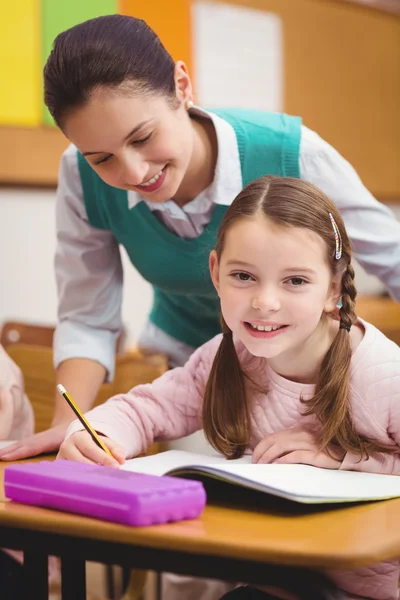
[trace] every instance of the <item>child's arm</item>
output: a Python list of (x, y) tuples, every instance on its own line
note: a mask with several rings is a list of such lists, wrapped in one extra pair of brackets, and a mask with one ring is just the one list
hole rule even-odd
[(22, 373), (18, 367), (11, 359), (0, 345), (0, 440), (18, 440), (33, 433), (34, 425), (33, 411), (24, 392), (24, 386)]
[(399, 446), (397, 454), (392, 454), (375, 452), (369, 453), (369, 457), (360, 461), (360, 455), (355, 453), (347, 452), (341, 464), (340, 469), (342, 470), (361, 471), (382, 474), (391, 474), (400, 475), (400, 440), (398, 435), (398, 439), (395, 445)]
[(380, 343), (379, 337), (374, 347), (369, 347), (369, 362), (365, 362), (354, 378), (353, 385), (356, 389), (358, 399), (353, 411), (357, 430), (367, 436), (379, 440), (380, 444), (387, 445), (394, 449), (396, 453), (373, 452), (369, 453), (369, 457), (361, 460), (358, 454), (347, 452), (341, 464), (341, 469), (390, 474), (400, 474), (400, 349), (387, 339), (383, 347)]
[[(87, 419), (96, 431), (117, 442), (124, 450), (126, 458), (146, 452), (155, 440), (168, 440), (180, 438), (201, 429), (201, 405), (207, 380), (215, 353), (220, 342), (219, 335), (194, 353), (184, 367), (180, 367), (167, 372), (151, 384), (137, 386), (125, 394), (116, 395), (101, 406), (97, 407), (86, 414)], [(78, 420), (68, 428), (66, 438), (83, 428)]]
[[(341, 464), (340, 469), (345, 470), (351, 470), (375, 473), (390, 474), (400, 475), (400, 412), (396, 411), (391, 415), (387, 431), (388, 436), (387, 445), (394, 449), (396, 453), (370, 452), (368, 458), (360, 459), (360, 455), (352, 452), (347, 452)], [(397, 395), (397, 404), (400, 409), (400, 392)], [(397, 384), (400, 385), (400, 379)]]

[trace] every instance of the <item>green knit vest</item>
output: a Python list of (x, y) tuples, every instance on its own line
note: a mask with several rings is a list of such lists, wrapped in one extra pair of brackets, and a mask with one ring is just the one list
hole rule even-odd
[[(208, 269), (209, 252), (215, 247), (216, 236), (223, 216), (228, 207), (223, 205), (216, 205), (210, 222), (201, 235), (194, 239), (183, 239), (171, 232), (157, 219), (144, 202), (140, 202), (129, 210), (126, 191), (114, 188), (104, 183), (78, 151), (78, 162), (88, 220), (93, 227), (112, 231), (117, 241), (126, 249), (132, 263), (142, 276), (154, 287), (154, 301), (150, 316), (151, 321), (162, 330), (173, 337), (193, 347), (198, 347), (220, 332), (219, 315), (219, 301), (211, 281)], [(241, 109), (212, 110), (230, 124), (236, 133), (240, 159), (243, 187), (255, 179), (267, 174), (299, 178), (299, 151), (301, 132), (301, 119), (280, 114)]]

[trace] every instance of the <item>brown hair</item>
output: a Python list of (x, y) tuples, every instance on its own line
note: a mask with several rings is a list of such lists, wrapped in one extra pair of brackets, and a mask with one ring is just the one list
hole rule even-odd
[(45, 103), (58, 126), (69, 111), (84, 105), (95, 91), (103, 87), (110, 89), (130, 92), (133, 88), (139, 92), (161, 94), (173, 100), (175, 92), (174, 70), (175, 64), (170, 54), (166, 51), (157, 35), (143, 20), (123, 15), (114, 14), (89, 20), (75, 26), (59, 34), (54, 41), (53, 47), (44, 69), (44, 95)]
[[(298, 179), (264, 176), (248, 185), (236, 198), (224, 215), (217, 237), (216, 254), (219, 261), (223, 251), (227, 231), (240, 219), (263, 215), (273, 223), (281, 226), (305, 228), (319, 235), (326, 244), (326, 258), (333, 276), (342, 273), (340, 320), (340, 328), (322, 363), (314, 395), (309, 401), (302, 400), (306, 407), (305, 415), (315, 414), (322, 425), (319, 441), (321, 450), (329, 451), (331, 443), (344, 450), (368, 455), (369, 451), (392, 451), (357, 433), (352, 420), (349, 396), (349, 376), (351, 356), (351, 345), (348, 330), (356, 322), (354, 271), (351, 265), (351, 247), (341, 215), (333, 203), (315, 186)], [(250, 438), (250, 422), (246, 390), (249, 386), (249, 379), (241, 367), (234, 344), (231, 331), (222, 318), (223, 338), (214, 360), (206, 388), (203, 406), (203, 424), (206, 437), (214, 448), (229, 458), (241, 457), (248, 445)], [(342, 239), (342, 254), (339, 260), (335, 258), (336, 245), (334, 233), (329, 213), (333, 216)]]

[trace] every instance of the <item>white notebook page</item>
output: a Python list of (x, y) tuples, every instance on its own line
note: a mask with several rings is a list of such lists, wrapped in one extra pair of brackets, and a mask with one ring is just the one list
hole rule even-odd
[(122, 468), (129, 470), (157, 475), (162, 475), (173, 469), (188, 466), (208, 466), (214, 474), (218, 471), (230, 478), (243, 483), (249, 482), (258, 489), (276, 490), (286, 497), (300, 497), (325, 501), (350, 501), (382, 499), (400, 496), (400, 477), (350, 471), (322, 469), (305, 465), (251, 464), (251, 457), (247, 456), (235, 461), (228, 461), (222, 457), (217, 456), (209, 456), (176, 450), (172, 450), (148, 457), (128, 460)]

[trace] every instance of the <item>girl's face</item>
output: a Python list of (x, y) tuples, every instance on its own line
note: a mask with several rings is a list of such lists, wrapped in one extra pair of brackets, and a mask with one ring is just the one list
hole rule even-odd
[(63, 123), (63, 130), (68, 138), (86, 158), (89, 163), (101, 178), (108, 184), (114, 187), (137, 192), (153, 202), (163, 202), (175, 196), (182, 182), (192, 157), (195, 137), (193, 128), (186, 109), (186, 100), (191, 97), (190, 82), (184, 72), (180, 82), (181, 88), (177, 94), (177, 109), (164, 96), (136, 94), (120, 94), (104, 89), (94, 94), (86, 105), (67, 115)]
[(253, 355), (267, 358), (273, 369), (284, 375), (296, 372), (296, 365), (307, 363), (307, 358), (318, 355), (317, 349), (326, 333), (324, 313), (330, 313), (335, 309), (340, 293), (340, 279), (333, 278), (326, 260), (326, 249), (322, 238), (307, 229), (274, 225), (263, 216), (239, 219), (228, 231), (225, 238), (225, 244), (219, 264), (214, 251), (209, 259), (213, 281), (220, 297), (222, 314), (228, 326)]

